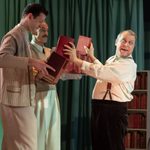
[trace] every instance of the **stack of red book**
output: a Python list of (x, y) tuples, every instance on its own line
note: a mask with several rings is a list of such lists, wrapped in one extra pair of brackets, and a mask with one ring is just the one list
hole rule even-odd
[[(76, 65), (71, 62), (69, 62), (69, 56), (65, 55), (63, 51), (64, 47), (64, 45), (68, 45), (71, 46), (70, 43), (70, 42), (74, 43), (74, 39), (70, 37), (66, 36), (60, 36), (57, 43), (56, 48), (56, 49), (47, 60), (47, 64), (48, 64), (54, 68), (55, 70), (55, 71), (48, 69), (47, 69), (49, 73), (49, 76), (44, 76), (43, 79), (52, 84), (56, 84), (58, 81), (60, 77), (63, 72), (72, 73), (81, 73), (81, 72), (80, 68), (76, 66)], [(77, 56), (82, 59), (85, 60), (87, 60), (87, 54), (85, 50), (85, 46), (89, 48), (91, 43), (91, 38), (84, 36), (79, 36), (78, 42), (77, 45)]]
[(74, 39), (70, 37), (64, 36), (60, 36), (57, 43), (56, 48), (56, 49), (50, 56), (47, 60), (47, 64), (54, 68), (56, 70), (54, 71), (50, 69), (47, 69), (49, 74), (49, 76), (44, 76), (43, 79), (51, 84), (56, 84), (58, 81), (68, 62), (68, 56), (63, 54), (64, 45), (69, 45), (69, 42), (74, 42)]
[[(85, 49), (85, 47), (90, 48), (91, 43), (92, 39), (91, 38), (86, 36), (82, 36), (80, 35), (78, 39), (77, 45), (76, 47), (77, 53), (77, 57), (83, 60), (89, 61), (88, 60), (87, 53)], [(69, 62), (66, 67), (65, 71), (71, 73), (78, 73), (78, 74), (82, 73), (80, 68), (71, 62)]]

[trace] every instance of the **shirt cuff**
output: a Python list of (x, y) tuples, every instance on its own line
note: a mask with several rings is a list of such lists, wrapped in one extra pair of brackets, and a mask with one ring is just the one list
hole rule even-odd
[(81, 70), (84, 70), (82, 71), (87, 70), (88, 70), (92, 64), (98, 64), (102, 65), (102, 63), (97, 59), (95, 59), (93, 63), (87, 62), (88, 61), (83, 61), (81, 68)]

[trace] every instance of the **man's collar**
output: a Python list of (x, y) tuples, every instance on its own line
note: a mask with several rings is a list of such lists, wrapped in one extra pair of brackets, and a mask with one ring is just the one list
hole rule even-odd
[(34, 42), (36, 41), (32, 40), (31, 43), (32, 44), (34, 45), (39, 52), (43, 53), (44, 46), (42, 46)]

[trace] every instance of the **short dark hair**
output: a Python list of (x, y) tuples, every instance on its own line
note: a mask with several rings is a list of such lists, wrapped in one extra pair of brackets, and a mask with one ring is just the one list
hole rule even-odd
[(28, 14), (31, 13), (33, 14), (34, 18), (35, 18), (41, 14), (39, 13), (44, 13), (47, 17), (48, 13), (49, 12), (45, 9), (46, 8), (41, 5), (42, 4), (36, 3), (29, 3), (24, 9), (22, 14), (22, 18), (23, 17)]

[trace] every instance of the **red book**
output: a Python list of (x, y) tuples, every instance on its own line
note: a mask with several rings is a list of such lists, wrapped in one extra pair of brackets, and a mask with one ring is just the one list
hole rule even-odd
[(74, 39), (70, 37), (66, 36), (59, 36), (59, 37), (56, 48), (56, 53), (57, 53), (62, 56), (68, 59), (69, 56), (65, 55), (63, 49), (64, 49), (64, 45), (70, 45), (69, 42), (70, 42), (74, 43)]
[(147, 109), (147, 93), (143, 93), (145, 94), (141, 94), (140, 97), (140, 108), (143, 109)]
[[(91, 42), (92, 39), (90, 37), (82, 36), (80, 35), (78, 39), (76, 50), (77, 50), (77, 57), (83, 60), (87, 60), (88, 62), (87, 55), (87, 54), (84, 47), (85, 46), (89, 48), (90, 48)], [(81, 74), (81, 70), (80, 67), (79, 67), (74, 64), (70, 62), (69, 62), (67, 66), (66, 67), (66, 72), (74, 73), (78, 73)]]
[(135, 83), (135, 84), (134, 88), (139, 90), (140, 88), (141, 90), (141, 74), (139, 73), (138, 72), (137, 77)]
[(144, 71), (141, 75), (141, 89), (147, 89), (147, 73), (145, 72)]
[(124, 142), (125, 148), (130, 148), (131, 142), (131, 132), (127, 132), (126, 136), (125, 137)]
[(54, 71), (50, 69), (47, 69), (47, 70), (49, 74), (49, 76), (44, 76), (43, 79), (44, 80), (51, 84), (56, 84), (58, 81), (61, 75), (64, 70), (64, 69), (68, 62), (68, 60), (64, 57), (55, 52), (53, 52), (47, 60), (47, 64), (48, 64), (56, 70)]
[(90, 37), (82, 36), (80, 35), (78, 39), (77, 45), (76, 50), (77, 48), (77, 53), (81, 55), (81, 56), (85, 56), (87, 54), (84, 47), (85, 46), (89, 48), (90, 48), (91, 43), (92, 39)]
[(142, 132), (144, 133), (141, 133), (140, 138), (140, 148), (146, 149), (146, 132)]

